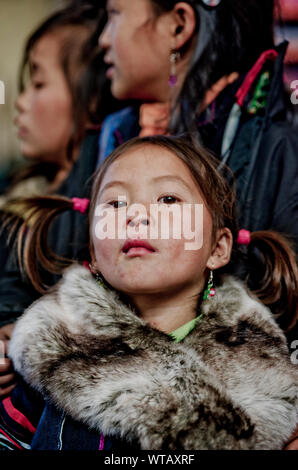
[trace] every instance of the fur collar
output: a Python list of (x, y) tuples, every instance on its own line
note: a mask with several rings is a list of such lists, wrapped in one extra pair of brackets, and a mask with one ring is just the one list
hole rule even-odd
[(270, 312), (246, 291), (242, 283), (231, 277), (224, 278), (213, 299), (203, 302), (201, 310), (204, 316), (193, 331), (181, 343), (175, 344), (169, 336), (150, 327), (119, 299), (117, 292), (98, 285), (86, 268), (76, 265), (66, 270), (63, 278), (52, 292), (35, 302), (18, 321), (11, 340), (9, 353), (17, 370), (27, 382), (74, 418), (107, 435), (120, 436), (129, 440), (137, 439), (142, 449), (280, 449), (296, 427), (298, 405), (298, 372), (290, 362), (285, 337), (272, 318)]

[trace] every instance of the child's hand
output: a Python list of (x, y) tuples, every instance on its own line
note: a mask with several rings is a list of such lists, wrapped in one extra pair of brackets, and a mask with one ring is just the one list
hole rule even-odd
[(13, 369), (12, 363), (10, 359), (6, 359), (1, 358), (0, 361), (0, 396), (1, 398), (5, 396), (10, 394), (16, 385), (14, 381), (15, 379), (15, 375)]
[(14, 324), (10, 324), (0, 328), (0, 398), (10, 394), (15, 386), (14, 379), (15, 381), (15, 376), (12, 363), (10, 359), (6, 357), (7, 353), (7, 347), (9, 339), (10, 339)]
[(295, 431), (291, 437), (289, 441), (284, 449), (285, 450), (298, 450), (298, 425)]

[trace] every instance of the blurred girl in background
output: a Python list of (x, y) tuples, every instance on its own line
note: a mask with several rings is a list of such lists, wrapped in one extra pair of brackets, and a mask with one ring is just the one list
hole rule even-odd
[(273, 229), (288, 235), (298, 247), (298, 142), (297, 133), (286, 121), (287, 107), (285, 101), (283, 78), (283, 61), (286, 50), (286, 42), (275, 48), (273, 32), (275, 0), (185, 0), (107, 0), (108, 23), (100, 38), (100, 44), (104, 50), (112, 92), (116, 98), (141, 100), (142, 105), (128, 108), (107, 118), (101, 135), (100, 162), (119, 144), (137, 135), (190, 133), (193, 139), (202, 143), (220, 159), (219, 166), (227, 163), (236, 177), (238, 218), (240, 226), (249, 230)]
[[(48, 270), (57, 272), (67, 266), (61, 281), (28, 309), (16, 325), (9, 347), (9, 353), (18, 372), (24, 380), (0, 406), (0, 447), (48, 450), (128, 450), (282, 449), (297, 424), (298, 396), (298, 369), (291, 362), (285, 336), (275, 320), (289, 330), (297, 323), (298, 276), (294, 253), (282, 236), (268, 230), (249, 234), (238, 232), (233, 191), (216, 168), (218, 162), (202, 148), (195, 149), (184, 140), (171, 137), (157, 136), (131, 140), (114, 151), (95, 175), (89, 210), (89, 266), (56, 257), (46, 244), (48, 230), (54, 218), (65, 211), (87, 211), (89, 201), (58, 197), (33, 198), (22, 201), (23, 210), (30, 211), (30, 227), (24, 223), (19, 233), (22, 264), (33, 284), (42, 292), (47, 291), (39, 275), (39, 262)], [(185, 207), (191, 208), (187, 218), (192, 234), (185, 230)], [(198, 204), (202, 209), (202, 217), (196, 218)], [(179, 216), (168, 217), (170, 208)], [(202, 240), (187, 247), (187, 243)], [(165, 224), (169, 235), (164, 236)]]
[[(96, 167), (98, 147), (98, 132), (105, 113), (114, 110), (110, 96), (105, 86), (105, 67), (98, 51), (98, 37), (104, 17), (102, 8), (85, 2), (80, 6), (71, 6), (54, 14), (43, 23), (29, 38), (26, 45), (21, 71), (20, 87), (21, 91), (16, 103), (18, 113), (16, 119), (21, 146), (22, 155), (33, 163), (17, 174), (14, 183), (0, 199), (0, 207), (3, 213), (9, 213), (26, 218), (26, 213), (19, 210), (18, 199), (28, 196), (56, 193), (71, 196), (82, 196), (87, 189), (87, 182)], [(2, 268), (0, 282), (0, 339), (8, 342), (13, 326), (13, 322), (39, 294), (29, 285), (23, 282), (10, 250), (6, 245), (7, 235), (4, 230), (1, 240), (0, 252)], [(79, 213), (63, 219), (62, 226), (57, 225), (55, 229), (61, 233), (60, 239), (53, 233), (52, 242), (58, 251), (71, 256), (88, 243)], [(8, 358), (0, 367), (0, 397), (11, 390), (12, 375)], [(54, 279), (46, 278), (49, 283), (55, 283)]]

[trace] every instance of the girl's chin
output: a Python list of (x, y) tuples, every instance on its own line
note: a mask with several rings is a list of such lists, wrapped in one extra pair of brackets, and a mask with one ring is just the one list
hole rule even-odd
[(25, 147), (21, 146), (21, 153), (23, 157), (29, 160), (40, 160), (40, 153), (38, 153), (31, 149), (28, 149), (28, 147)]
[(114, 283), (114, 287), (118, 290), (128, 295), (144, 295), (156, 293), (157, 290), (160, 290), (160, 286), (147, 279), (145, 280), (147, 281), (142, 281), (142, 279), (137, 279), (139, 280), (133, 279), (135, 280), (127, 280), (124, 282)]
[(131, 99), (131, 95), (125, 86), (118, 80), (114, 77), (111, 82), (111, 92), (114, 98), (115, 98), (119, 100), (127, 100)]

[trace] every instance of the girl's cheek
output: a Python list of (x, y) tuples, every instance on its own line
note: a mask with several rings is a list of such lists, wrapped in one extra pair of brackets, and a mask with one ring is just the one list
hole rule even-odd
[(104, 240), (95, 240), (93, 244), (95, 253), (95, 256), (98, 262), (103, 261), (106, 263), (112, 263), (113, 259), (115, 258), (116, 250), (117, 249), (116, 244), (114, 240), (106, 239)]

